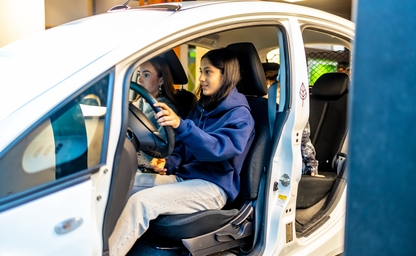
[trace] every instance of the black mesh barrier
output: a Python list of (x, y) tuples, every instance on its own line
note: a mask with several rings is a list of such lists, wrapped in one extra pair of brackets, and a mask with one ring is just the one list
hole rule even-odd
[(315, 82), (322, 74), (334, 72), (344, 72), (348, 74), (350, 73), (350, 65), (351, 67), (350, 58), (350, 51), (346, 50), (341, 51), (332, 51), (306, 52), (308, 69), (309, 79), (309, 85), (313, 86)]

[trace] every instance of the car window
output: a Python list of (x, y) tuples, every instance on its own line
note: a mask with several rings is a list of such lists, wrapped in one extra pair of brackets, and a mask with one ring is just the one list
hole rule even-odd
[[(309, 85), (313, 86), (316, 80), (322, 75), (326, 73), (338, 72), (342, 72), (350, 75), (351, 59), (352, 55), (348, 47), (348, 43), (332, 34), (326, 33), (322, 31), (316, 31), (312, 29), (306, 29), (303, 31), (303, 35), (305, 46), (305, 50), (307, 59), (309, 80)], [(327, 42), (324, 44), (320, 42)]]
[(87, 89), (54, 112), (17, 142), (0, 160), (0, 199), (4, 197), (61, 179), (100, 164), (102, 160), (102, 154), (105, 124), (108, 114), (107, 103), (109, 84), (111, 80), (109, 74), (95, 82)]

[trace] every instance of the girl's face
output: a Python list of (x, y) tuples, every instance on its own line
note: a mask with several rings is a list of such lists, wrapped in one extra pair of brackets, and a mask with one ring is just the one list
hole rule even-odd
[(163, 77), (158, 78), (160, 77), (157, 76), (157, 72), (156, 70), (150, 62), (146, 62), (142, 64), (141, 64), (138, 69), (138, 83), (147, 89), (153, 97), (157, 97), (159, 93), (159, 88), (163, 83)]
[(207, 58), (203, 58), (201, 61), (200, 71), (200, 75), (199, 80), (203, 94), (207, 96), (210, 96), (214, 94), (218, 91), (221, 86), (221, 79), (222, 77), (221, 70), (215, 67), (211, 64)]

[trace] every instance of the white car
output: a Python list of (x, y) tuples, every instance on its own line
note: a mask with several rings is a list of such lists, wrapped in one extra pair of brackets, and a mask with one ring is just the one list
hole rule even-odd
[[(139, 239), (128, 255), (181, 255), (185, 252), (194, 255), (208, 255), (223, 252), (228, 255), (337, 255), (343, 251), (346, 189), (345, 161), (346, 157), (348, 76), (336, 69), (352, 72), (348, 67), (351, 62), (355, 26), (352, 22), (321, 11), (289, 4), (260, 1), (186, 2), (130, 8), (121, 5), (106, 13), (64, 24), (0, 48), (0, 255), (107, 255), (109, 237), (130, 194), (134, 175), (137, 169), (136, 150), (148, 150), (165, 157), (171, 153), (174, 143), (174, 133), (167, 127), (167, 139), (156, 136), (154, 127), (137, 111), (129, 110), (129, 102), (138, 93), (150, 100), (154, 100), (136, 82), (136, 71), (139, 64), (157, 55), (162, 55), (169, 61), (184, 107), (192, 105), (186, 98), (197, 87), (199, 60), (202, 54), (213, 48), (228, 47), (238, 56), (242, 70), (241, 92), (247, 95), (256, 123), (256, 137), (245, 162), (238, 200), (219, 211), (207, 211), (191, 215), (163, 216), (152, 222), (149, 231)], [(307, 121), (311, 124), (311, 139), (316, 149), (319, 168), (319, 176), (302, 175), (301, 139)], [(277, 88), (271, 85), (267, 99), (259, 88), (266, 88), (263, 67), (268, 62), (279, 63), (280, 97), (275, 97)]]

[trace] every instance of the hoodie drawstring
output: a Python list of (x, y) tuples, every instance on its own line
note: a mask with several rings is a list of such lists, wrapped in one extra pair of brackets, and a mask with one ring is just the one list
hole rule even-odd
[(199, 120), (198, 127), (200, 127), (202, 118), (203, 116), (204, 109), (201, 109), (200, 112), (200, 116)]
[(203, 130), (205, 129), (205, 126), (207, 118), (206, 116), (203, 123), (202, 131)]
[[(203, 115), (204, 109), (201, 109), (200, 112), (201, 115), (200, 116), (198, 126), (199, 127), (203, 130), (205, 129), (206, 121), (208, 117), (206, 116), (203, 122), (202, 121), (203, 118)], [(201, 128), (201, 121), (202, 123), (202, 126)]]

